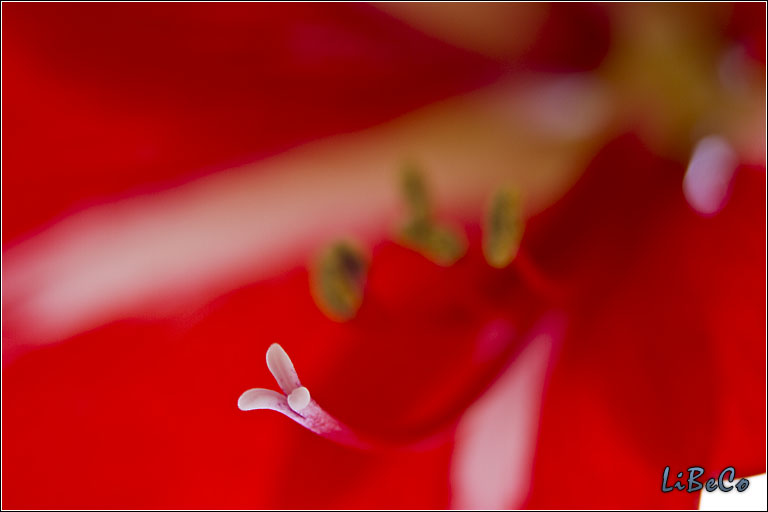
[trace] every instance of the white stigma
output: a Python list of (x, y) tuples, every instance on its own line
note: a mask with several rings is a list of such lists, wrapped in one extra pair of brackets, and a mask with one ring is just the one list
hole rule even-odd
[(301, 386), (301, 384), (293, 364), (285, 350), (278, 343), (273, 343), (266, 352), (266, 361), (268, 368), (285, 394), (289, 394)]
[(284, 396), (277, 392), (270, 390), (258, 388), (248, 390), (241, 395), (238, 400), (238, 408), (243, 411), (262, 409), (280, 410), (281, 405), (284, 400)]
[(288, 405), (290, 406), (293, 411), (299, 412), (304, 409), (309, 405), (311, 399), (309, 391), (307, 388), (302, 386), (302, 387), (297, 388), (290, 393), (287, 398)]
[(242, 393), (238, 400), (238, 408), (243, 411), (260, 410), (267, 409), (277, 411), (311, 431), (324, 437), (349, 446), (364, 447), (370, 446), (367, 442), (363, 441), (353, 432), (323, 410), (311, 397), (309, 390), (301, 384), (292, 362), (283, 348), (276, 343), (271, 345), (267, 351), (266, 358), (267, 366), (284, 393), (262, 388), (253, 388)]

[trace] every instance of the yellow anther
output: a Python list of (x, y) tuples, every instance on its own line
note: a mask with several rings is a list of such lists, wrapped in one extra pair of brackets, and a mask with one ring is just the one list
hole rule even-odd
[(316, 260), (311, 270), (312, 289), (315, 300), (319, 307), (329, 318), (339, 321), (345, 321), (353, 318), (361, 306), (368, 265), (367, 261), (362, 251), (350, 242), (341, 241), (335, 243), (322, 252)]
[(450, 266), (460, 259), (466, 253), (468, 242), (460, 230), (448, 225), (439, 225), (432, 222), (424, 223), (413, 223), (406, 225), (401, 234), (403, 244), (419, 252), (432, 261), (442, 266)]
[(439, 224), (434, 220), (428, 190), (422, 175), (415, 166), (409, 165), (402, 171), (401, 180), (402, 191), (407, 209), (407, 219), (399, 234), (403, 244), (419, 252), (432, 261), (443, 266), (450, 266), (463, 256), (466, 252), (468, 244), (466, 238), (460, 230), (452, 226), (444, 224)]
[(431, 205), (428, 190), (422, 175), (416, 166), (412, 164), (408, 164), (404, 168), (401, 174), (401, 184), (402, 192), (408, 211), (408, 217), (410, 222), (428, 222), (431, 218)]
[(521, 206), (519, 196), (516, 192), (509, 188), (503, 188), (496, 191), (491, 200), (487, 213), (483, 234), (483, 252), (488, 263), (492, 266), (498, 268), (504, 268), (514, 260), (517, 254), (524, 229)]

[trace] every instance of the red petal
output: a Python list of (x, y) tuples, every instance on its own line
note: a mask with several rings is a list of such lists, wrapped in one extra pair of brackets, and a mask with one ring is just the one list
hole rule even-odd
[[(741, 168), (730, 203), (714, 218), (701, 218), (683, 201), (681, 166), (655, 158), (628, 136), (611, 144), (599, 155), (582, 181), (542, 224), (533, 251), (549, 269), (573, 284), (572, 324), (544, 406), (531, 507), (554, 508), (571, 505), (575, 497), (587, 507), (674, 508), (692, 505), (685, 493), (660, 493), (661, 474), (668, 464), (675, 473), (697, 464), (715, 473), (732, 464), (742, 476), (764, 472), (765, 426), (764, 282), (765, 278), (765, 173)], [(559, 214), (567, 222), (554, 222)], [(561, 484), (550, 483), (555, 474)]]

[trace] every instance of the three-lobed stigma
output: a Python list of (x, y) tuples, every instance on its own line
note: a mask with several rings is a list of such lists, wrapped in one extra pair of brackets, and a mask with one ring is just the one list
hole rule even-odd
[(271, 410), (279, 412), (311, 431), (319, 435), (339, 443), (359, 448), (370, 448), (371, 444), (363, 440), (350, 429), (338, 421), (320, 407), (310, 394), (309, 390), (302, 385), (293, 364), (285, 350), (279, 344), (275, 343), (268, 348), (266, 355), (267, 366), (283, 393), (263, 388), (255, 388), (249, 389), (241, 394), (237, 403), (239, 409), (243, 411), (260, 410)]

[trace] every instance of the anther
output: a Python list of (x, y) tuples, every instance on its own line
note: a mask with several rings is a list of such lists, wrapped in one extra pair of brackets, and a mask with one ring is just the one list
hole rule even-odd
[(414, 166), (410, 165), (403, 170), (401, 177), (402, 194), (404, 198), (407, 214), (407, 219), (399, 233), (399, 238), (403, 244), (419, 252), (426, 257), (436, 263), (443, 266), (450, 266), (466, 253), (468, 244), (466, 238), (459, 229), (449, 225), (437, 223), (433, 217), (430, 199), (424, 179), (420, 172)]
[(361, 250), (349, 242), (337, 242), (320, 254), (311, 270), (312, 288), (316, 303), (327, 316), (338, 321), (345, 321), (354, 317), (362, 303), (363, 293), (367, 271), (368, 263)]
[(422, 222), (427, 223), (431, 221), (431, 205), (427, 187), (422, 175), (414, 164), (408, 164), (404, 168), (401, 174), (401, 185), (402, 193), (408, 212), (409, 221), (412, 223), (418, 223)]
[(401, 239), (404, 244), (416, 250), (432, 261), (443, 266), (450, 266), (460, 259), (466, 252), (468, 243), (463, 234), (457, 229), (448, 225), (440, 225), (433, 223), (412, 223), (405, 226), (401, 232)]
[(498, 268), (503, 268), (509, 265), (517, 255), (524, 228), (519, 197), (517, 193), (507, 187), (496, 191), (491, 200), (487, 213), (483, 234), (483, 252), (488, 263), (492, 266)]

